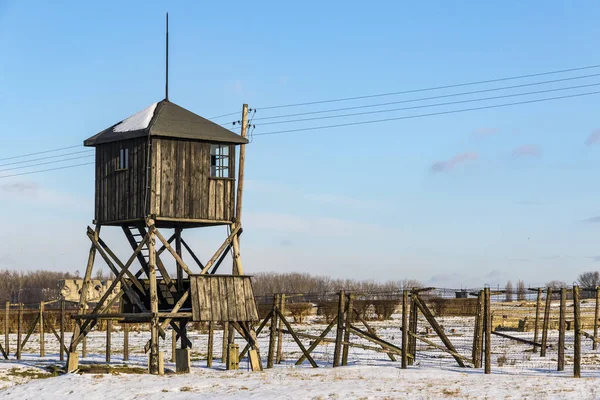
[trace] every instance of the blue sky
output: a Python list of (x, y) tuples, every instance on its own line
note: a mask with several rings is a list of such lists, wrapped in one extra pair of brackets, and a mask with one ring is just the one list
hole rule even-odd
[[(299, 108), (261, 110), (274, 105), (389, 92), (535, 73), (598, 64), (596, 38), (600, 34), (598, 2), (578, 2), (577, 8), (563, 1), (491, 2), (282, 2), (174, 2), (167, 7), (166, 2), (66, 2), (58, 3), (0, 0), (0, 158), (75, 144), (164, 97), (164, 11), (170, 12), (170, 100), (208, 118), (240, 110), (244, 102), (257, 109), (255, 133), (425, 113), (432, 109), (404, 111), (379, 115), (260, 127), (260, 117), (413, 98), (409, 95)], [(600, 216), (596, 176), (599, 166), (600, 140), (586, 142), (600, 127), (597, 117), (598, 95), (556, 101), (349, 127), (255, 137), (247, 152), (247, 188), (244, 199), (243, 257), (246, 271), (301, 271), (338, 277), (382, 280), (412, 278), (438, 286), (478, 286), (520, 279), (533, 286), (554, 279), (573, 281), (580, 272), (599, 269), (600, 251), (596, 243), (600, 223), (584, 221)], [(79, 168), (0, 179), (0, 268), (83, 270), (89, 245), (84, 230), (93, 218), (93, 167)], [(191, 232), (190, 236), (206, 260), (224, 237), (224, 231)], [(492, 87), (598, 73), (598, 69), (484, 86)], [(542, 89), (600, 82), (600, 77), (546, 86)], [(120, 235), (107, 229), (108, 241), (125, 251)], [(435, 91), (442, 96), (458, 90)], [(599, 90), (593, 87), (568, 93)], [(468, 108), (471, 104), (444, 108)]]

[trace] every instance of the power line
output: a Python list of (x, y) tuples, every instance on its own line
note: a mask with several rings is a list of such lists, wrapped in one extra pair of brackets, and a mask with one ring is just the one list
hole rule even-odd
[(348, 117), (364, 115), (383, 113), (414, 109), (442, 106), (475, 102), (522, 96), (560, 91), (577, 89), (596, 86), (600, 85), (600, 83), (594, 83), (592, 84), (582, 85), (563, 88), (549, 89), (545, 90), (513, 94), (483, 98), (440, 103), (399, 108), (364, 112), (317, 117), (315, 117), (291, 120), (270, 122), (259, 124), (259, 126), (287, 123), (302, 122), (307, 121), (327, 119), (344, 117)]
[(0, 161), (2, 161), (19, 158), (35, 155), (48, 153), (53, 152), (80, 147), (82, 146), (80, 145), (74, 145), (76, 146), (71, 146), (60, 148), (49, 150), (32, 153), (20, 155), (18, 156), (9, 157), (0, 159)]
[(456, 110), (452, 110), (432, 113), (415, 115), (374, 120), (348, 123), (322, 126), (294, 129), (253, 134), (256, 136), (261, 136), (295, 132), (315, 130), (357, 125), (362, 125), (367, 124), (416, 118), (466, 112), (471, 111), (504, 107), (515, 105), (527, 104), (569, 98), (579, 97), (600, 94), (600, 90), (595, 92), (592, 92), (548, 98), (509, 103), (464, 109)]
[(581, 76), (538, 82), (508, 86), (497, 88), (493, 88), (473, 91), (426, 97), (416, 98), (404, 100), (389, 102), (356, 106), (324, 110), (313, 111), (281, 115), (256, 118), (256, 120), (264, 120), (284, 118), (298, 116), (320, 114), (325, 113), (358, 109), (380, 107), (388, 105), (407, 103), (430, 100), (467, 95), (520, 88), (524, 87), (535, 86), (573, 80), (600, 76), (600, 73)]
[(264, 107), (256, 107), (262, 110), (284, 108), (329, 103), (380, 97), (428, 91), (452, 88), (504, 81), (534, 77), (569, 72), (598, 68), (600, 67), (600, 65), (592, 65), (589, 66), (553, 71), (531, 74), (509, 77), (486, 80), (462, 83), (449, 85), (417, 89), (393, 92), (369, 95), (333, 99), (316, 101), (291, 104), (279, 105)]
[(211, 120), (216, 119), (223, 117), (239, 114), (241, 112), (236, 112), (238, 111), (230, 113), (229, 113), (213, 117), (207, 118)]
[(92, 162), (90, 163), (85, 163), (66, 166), (54, 168), (47, 169), (21, 173), (9, 175), (0, 176), (0, 179), (24, 175), (32, 174), (50, 171), (60, 170), (70, 168), (78, 167), (88, 165), (93, 165), (94, 163)]
[(47, 159), (58, 158), (70, 155), (85, 153), (93, 152), (93, 150), (85, 150), (81, 151), (75, 152), (61, 154), (61, 155), (52, 156), (44, 157), (33, 159), (22, 161), (12, 162), (10, 163), (0, 164), (0, 167), (19, 164), (27, 163), (37, 161), (45, 160)]
[(94, 157), (94, 155), (83, 155), (85, 156), (81, 156), (69, 158), (58, 160), (45, 162), (22, 166), (0, 169), (0, 173), (5, 171), (21, 169), (35, 167), (42, 165), (45, 165), (59, 163), (73, 160), (85, 158)]

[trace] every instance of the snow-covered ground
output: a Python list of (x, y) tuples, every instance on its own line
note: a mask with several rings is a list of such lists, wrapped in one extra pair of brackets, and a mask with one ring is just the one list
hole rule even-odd
[[(392, 399), (408, 397), (414, 399), (509, 399), (518, 398), (541, 399), (592, 399), (600, 397), (600, 388), (596, 377), (574, 379), (565, 374), (537, 372), (533, 374), (511, 369), (485, 376), (480, 370), (442, 370), (430, 368), (411, 368), (407, 370), (388, 366), (351, 366), (333, 369), (280, 366), (264, 372), (226, 371), (218, 369), (194, 368), (191, 374), (182, 375), (170, 374), (159, 376), (128, 374), (70, 374), (44, 379), (35, 379), (20, 385), (14, 385), (14, 380), (8, 372), (15, 368), (15, 363), (0, 364), (2, 371), (2, 384), (9, 387), (0, 392), (0, 397), (4, 399), (58, 399), (62, 398), (91, 400), (112, 399), (177, 399), (200, 398), (315, 399)], [(19, 368), (34, 370), (23, 363)]]
[[(293, 366), (302, 353), (289, 335), (284, 335), (284, 361), (273, 369), (262, 372), (250, 372), (246, 360), (241, 361), (240, 371), (226, 371), (221, 361), (221, 331), (215, 331), (214, 368), (206, 368), (207, 333), (196, 331), (189, 332), (192, 343), (192, 374), (178, 375), (174, 373), (174, 364), (169, 361), (171, 355), (170, 330), (165, 341), (161, 341), (161, 349), (165, 354), (167, 372), (165, 376), (126, 373), (121, 366), (146, 368), (147, 358), (143, 351), (149, 332), (130, 332), (130, 361), (124, 363), (122, 359), (123, 334), (117, 331), (112, 336), (112, 373), (57, 374), (48, 371), (51, 367), (65, 365), (58, 360), (58, 344), (53, 336), (46, 334), (46, 358), (39, 359), (39, 335), (33, 334), (25, 348), (22, 361), (0, 361), (0, 398), (15, 399), (53, 399), (65, 396), (76, 399), (123, 399), (194, 398), (201, 396), (205, 398), (319, 399), (357, 399), (435, 398), (532, 398), (572, 398), (583, 399), (600, 398), (600, 350), (591, 350), (591, 340), (582, 339), (583, 358), (582, 363), (583, 379), (572, 379), (572, 331), (566, 331), (566, 367), (564, 372), (556, 372), (556, 331), (550, 331), (548, 343), (553, 345), (544, 359), (532, 351), (532, 346), (493, 335), (492, 375), (484, 375), (481, 369), (459, 368), (451, 356), (423, 343), (418, 343), (417, 360), (408, 370), (402, 370), (398, 362), (391, 361), (386, 354), (358, 348), (351, 348), (348, 367), (332, 369), (333, 344), (319, 345), (312, 355), (321, 368), (314, 369), (306, 362), (300, 367)], [(470, 358), (472, 342), (472, 318), (438, 318), (460, 354)], [(88, 357), (80, 361), (80, 365), (104, 363), (105, 332), (92, 332), (88, 338)], [(380, 337), (400, 346), (401, 341), (398, 317), (391, 320), (371, 323)], [(326, 326), (312, 317), (307, 324), (294, 324), (294, 330), (317, 336)], [(258, 336), (264, 361), (268, 346), (268, 329)], [(419, 333), (440, 344), (439, 339), (425, 329), (425, 321), (419, 321)], [(531, 341), (533, 332), (505, 332)], [(374, 346), (363, 339), (353, 336), (351, 342)], [(16, 347), (16, 336), (11, 334), (11, 354)], [(311, 341), (303, 338), (305, 346)], [(327, 337), (334, 338), (334, 330)]]

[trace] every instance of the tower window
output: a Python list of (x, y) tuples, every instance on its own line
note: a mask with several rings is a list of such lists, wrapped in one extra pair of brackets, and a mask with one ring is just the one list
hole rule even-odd
[(210, 176), (212, 177), (225, 178), (229, 177), (229, 145), (211, 145), (211, 167)]
[(129, 149), (127, 148), (122, 148), (119, 153), (118, 164), (118, 170), (127, 170), (129, 166)]

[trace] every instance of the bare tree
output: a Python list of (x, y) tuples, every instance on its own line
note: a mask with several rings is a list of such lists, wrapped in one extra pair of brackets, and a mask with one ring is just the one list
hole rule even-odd
[(559, 290), (562, 288), (569, 288), (570, 286), (565, 282), (563, 281), (553, 280), (546, 283), (546, 287), (551, 288), (554, 290)]
[[(563, 281), (553, 280), (546, 283), (546, 287), (551, 288), (552, 288), (553, 292), (552, 297), (554, 299), (559, 299), (560, 297), (560, 293), (559, 293), (561, 288), (568, 288), (572, 287), (565, 282)], [(570, 298), (570, 295), (567, 295), (567, 298)]]
[(524, 281), (520, 280), (517, 283), (517, 300), (520, 301), (525, 301), (526, 299), (526, 289)]
[(578, 284), (583, 288), (595, 288), (600, 285), (600, 273), (597, 271), (588, 271), (590, 272), (585, 272), (579, 275), (577, 279)]
[(511, 281), (510, 280), (506, 283), (505, 290), (505, 301), (508, 302), (512, 302), (513, 300), (513, 286)]

